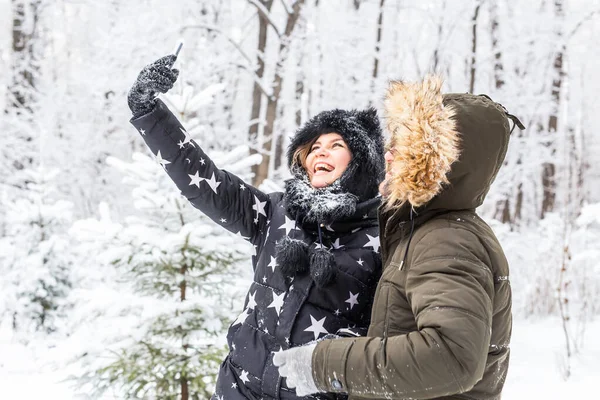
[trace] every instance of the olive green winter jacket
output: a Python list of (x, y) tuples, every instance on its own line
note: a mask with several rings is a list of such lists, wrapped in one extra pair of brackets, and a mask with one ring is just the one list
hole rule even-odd
[(375, 295), (371, 324), (367, 337), (326, 340), (320, 342), (313, 354), (313, 376), (318, 387), (324, 391), (349, 393), (351, 399), (499, 399), (508, 369), (511, 328), (511, 294), (508, 265), (502, 249), (492, 230), (474, 211), (482, 203), (504, 159), (510, 134), (506, 110), (486, 97), (467, 94), (440, 94), (441, 80), (430, 78), (419, 84), (392, 83), (386, 100), (387, 119), (394, 159), (388, 166), (393, 174), (387, 180), (386, 199), (394, 206), (380, 209), (380, 237), (384, 271)]

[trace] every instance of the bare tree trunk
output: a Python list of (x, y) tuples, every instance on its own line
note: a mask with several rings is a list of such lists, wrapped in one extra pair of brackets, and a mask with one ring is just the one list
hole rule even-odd
[(433, 53), (432, 68), (430, 69), (434, 72), (437, 72), (438, 67), (440, 59), (440, 49), (442, 45), (443, 35), (443, 27), (444, 21), (443, 17), (446, 7), (446, 0), (442, 2), (441, 12), (440, 14), (441, 16), (437, 28), (437, 43)]
[[(31, 125), (31, 129), (16, 128), (12, 135), (19, 138), (20, 147), (18, 155), (12, 150), (4, 149), (1, 153), (3, 160), (2, 164), (10, 165), (14, 170), (19, 171), (32, 166), (39, 156), (39, 144), (36, 140), (36, 130), (32, 125), (34, 118), (34, 107), (36, 98), (35, 91), (36, 77), (39, 71), (38, 60), (38, 50), (41, 46), (38, 31), (38, 22), (41, 10), (41, 0), (11, 0), (12, 20), (12, 60), (11, 65), (12, 75), (8, 84), (6, 107), (4, 111), (4, 115), (12, 115), (22, 124)], [(26, 180), (13, 185), (20, 188), (25, 188)]]
[[(546, 144), (550, 149), (550, 159), (554, 159), (556, 153), (555, 140), (558, 127), (558, 116), (560, 108), (561, 94), (561, 89), (564, 77), (563, 62), (563, 53), (564, 49), (562, 45), (554, 55), (553, 68), (554, 73), (551, 92), (551, 112), (549, 117), (547, 129), (550, 137)], [(555, 162), (549, 161), (542, 164), (542, 175), (543, 195), (541, 213), (542, 218), (554, 209), (556, 200), (556, 182), (555, 180), (556, 168)], [(554, 0), (554, 8), (556, 21), (555, 32), (556, 42), (562, 44), (564, 15), (563, 4), (562, 0)]]
[[(249, 130), (249, 139), (251, 143), (257, 139), (259, 127), (261, 123), (261, 106), (263, 98), (263, 93), (260, 87), (260, 82), (263, 79), (265, 67), (264, 58), (267, 41), (267, 37), (268, 21), (266, 16), (258, 12), (259, 25), (257, 51), (257, 63), (258, 67), (255, 73), (255, 80), (253, 90), (253, 97)], [(259, 181), (259, 165), (255, 165), (251, 167), (254, 175), (254, 185)], [(259, 0), (268, 12), (270, 11), (273, 0)], [(254, 154), (258, 152), (258, 149), (251, 148), (249, 153)]]
[(504, 70), (502, 58), (502, 54), (499, 43), (499, 22), (497, 2), (495, 1), (487, 2), (490, 6), (491, 30), (490, 29), (492, 46), (494, 57), (494, 73), (495, 87), (497, 90), (502, 89), (505, 83), (504, 78)]
[(377, 33), (375, 45), (374, 63), (373, 67), (372, 78), (372, 95), (375, 90), (376, 81), (378, 77), (379, 57), (380, 59), (381, 42), (383, 26), (383, 11), (385, 0), (380, 0), (378, 20), (377, 29)]
[[(499, 42), (499, 31), (500, 25), (498, 13), (498, 5), (496, 1), (486, 2), (489, 6), (490, 20), (490, 31), (492, 50), (494, 57), (494, 81), (496, 91), (500, 91), (505, 84), (504, 69), (501, 46)], [(514, 190), (514, 209), (511, 209), (511, 201), (513, 194), (508, 194), (506, 198), (498, 202), (496, 206), (495, 218), (505, 223), (514, 223), (518, 221), (521, 215), (521, 208), (523, 199), (522, 184), (519, 183)], [(517, 160), (517, 164), (521, 164), (521, 160)], [(520, 135), (520, 130), (518, 134)]]
[(12, 109), (19, 115), (25, 113), (31, 113), (35, 86), (35, 75), (38, 70), (35, 48), (40, 7), (40, 0), (31, 1), (21, 0), (12, 0), (12, 32), (13, 72), (12, 81), (9, 85), (8, 90), (9, 100), (7, 104)]
[(472, 19), (472, 44), (471, 49), (470, 72), (470, 77), (469, 92), (474, 93), (475, 82), (476, 76), (476, 65), (477, 43), (477, 22), (481, 5), (481, 2), (478, 2), (475, 8), (474, 13)]
[(263, 135), (265, 139), (262, 150), (264, 152), (262, 162), (256, 166), (256, 172), (253, 183), (256, 186), (260, 185), (269, 175), (269, 168), (271, 156), (274, 126), (277, 115), (277, 108), (283, 82), (283, 75), (282, 66), (284, 62), (289, 45), (289, 41), (299, 17), (305, 0), (297, 0), (291, 8), (291, 13), (288, 15), (285, 30), (280, 39), (280, 44), (278, 54), (278, 60), (272, 85), (272, 93), (270, 97), (267, 101), (264, 130)]

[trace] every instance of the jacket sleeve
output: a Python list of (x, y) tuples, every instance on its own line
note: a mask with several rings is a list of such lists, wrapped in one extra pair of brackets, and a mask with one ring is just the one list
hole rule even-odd
[[(313, 354), (313, 375), (318, 388), (329, 391), (343, 391), (362, 398), (435, 398), (469, 391), (483, 376), (490, 342), (494, 283), (486, 251), (476, 235), (467, 230), (448, 227), (427, 234), (414, 245), (412, 262), (406, 274), (406, 292), (418, 329), (401, 335), (386, 338), (378, 337), (353, 338), (322, 341)], [(386, 288), (380, 288), (379, 295), (389, 295), (384, 290), (398, 290), (391, 284)], [(387, 304), (387, 310), (394, 310), (394, 304)]]
[(131, 120), (132, 125), (136, 128), (157, 160), (163, 167), (184, 196), (197, 208), (218, 224), (234, 233), (238, 233), (253, 243), (257, 242), (265, 225), (271, 202), (268, 195), (246, 183), (233, 174), (218, 168), (184, 129), (177, 119), (162, 101), (158, 100), (152, 112)]

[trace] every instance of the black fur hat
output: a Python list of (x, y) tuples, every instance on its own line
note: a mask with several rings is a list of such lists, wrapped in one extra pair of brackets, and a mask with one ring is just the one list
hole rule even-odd
[[(295, 178), (287, 181), (285, 196), (288, 210), (296, 219), (311, 224), (330, 223), (354, 215), (358, 203), (377, 197), (379, 183), (384, 179), (383, 136), (376, 110), (370, 108), (362, 111), (352, 110), (348, 111), (338, 109), (322, 112), (311, 119), (297, 131), (288, 148), (288, 165), (292, 166), (294, 154), (299, 147), (326, 133), (337, 133), (341, 135), (352, 153), (352, 159), (341, 177), (326, 189), (310, 189), (307, 171), (301, 168), (293, 168)], [(318, 247), (306, 245), (303, 241), (285, 237), (277, 243), (276, 252), (277, 261), (286, 276), (291, 276), (309, 271), (312, 278), (319, 288), (324, 288), (334, 280), (337, 274), (337, 268), (333, 254), (321, 242)]]
[(297, 131), (288, 148), (288, 166), (292, 165), (293, 155), (299, 147), (326, 133), (339, 133), (352, 151), (352, 159), (345, 171), (339, 179), (342, 189), (357, 196), (360, 203), (376, 196), (378, 192), (378, 185), (383, 180), (385, 172), (384, 156), (384, 139), (375, 107), (364, 110), (346, 110), (336, 109), (322, 112), (313, 117), (302, 127)]

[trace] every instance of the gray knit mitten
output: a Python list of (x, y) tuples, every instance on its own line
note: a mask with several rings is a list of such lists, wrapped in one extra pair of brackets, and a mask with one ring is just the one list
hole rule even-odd
[(165, 93), (171, 89), (178, 77), (179, 71), (171, 68), (176, 60), (176, 55), (167, 55), (148, 65), (143, 68), (130, 90), (128, 94), (128, 104), (135, 118), (139, 117), (148, 113), (153, 109), (156, 103), (156, 96), (160, 93)]

